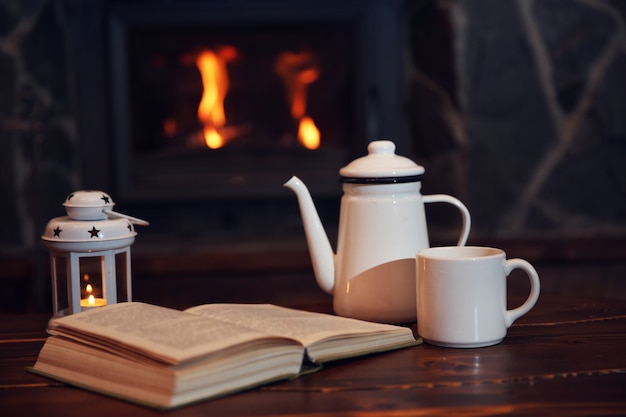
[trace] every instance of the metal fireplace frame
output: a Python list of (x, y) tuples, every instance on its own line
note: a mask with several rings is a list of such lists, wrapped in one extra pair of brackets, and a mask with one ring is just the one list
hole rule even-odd
[(214, 187), (211, 193), (199, 193), (195, 195), (144, 195), (129, 180), (129, 133), (123, 129), (128, 108), (123, 84), (127, 82), (121, 50), (125, 47), (126, 30), (133, 25), (158, 22), (166, 25), (190, 22), (195, 24), (281, 22), (332, 20), (349, 23), (354, 29), (356, 63), (354, 97), (355, 108), (354, 137), (350, 138), (345, 163), (366, 153), (367, 142), (378, 139), (394, 139), (399, 154), (408, 154), (410, 150), (409, 129), (406, 110), (407, 78), (407, 10), (416, 5), (406, 0), (317, 0), (293, 2), (282, 0), (193, 0), (171, 1), (95, 0), (88, 2), (73, 2), (75, 22), (75, 50), (76, 110), (82, 157), (81, 184), (84, 189), (101, 189), (110, 193), (120, 207), (138, 217), (149, 219), (152, 225), (150, 232), (167, 236), (210, 237), (228, 239), (244, 236), (262, 236), (301, 233), (300, 217), (293, 194), (280, 185), (292, 175), (298, 175), (305, 181), (316, 201), (319, 213), (326, 225), (338, 223), (339, 201), (342, 191), (338, 178), (338, 170), (344, 163), (324, 168), (324, 175), (308, 175), (297, 170), (287, 173), (282, 181), (263, 188), (255, 187), (229, 192), (228, 186)]

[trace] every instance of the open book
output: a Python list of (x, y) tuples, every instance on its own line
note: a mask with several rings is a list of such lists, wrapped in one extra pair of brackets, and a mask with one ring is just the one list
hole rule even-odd
[(31, 371), (74, 385), (156, 408), (170, 408), (239, 391), (281, 379), (293, 378), (311, 369), (308, 365), (372, 353), (384, 351), (418, 344), (409, 328), (368, 322), (325, 314), (308, 312), (270, 305), (242, 304), (208, 304), (183, 311), (137, 302), (130, 302), (111, 305), (51, 320), (48, 329), (49, 335)]

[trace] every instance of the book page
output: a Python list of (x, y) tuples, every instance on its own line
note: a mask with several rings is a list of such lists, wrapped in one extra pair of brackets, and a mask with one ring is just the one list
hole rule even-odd
[(341, 336), (376, 334), (390, 332), (400, 332), (405, 333), (408, 329), (391, 325), (369, 322), (326, 314), (304, 311), (266, 304), (208, 304), (201, 306), (193, 307), (185, 311), (195, 314), (221, 321), (233, 323), (240, 326), (244, 326), (269, 333), (286, 336), (300, 341), (303, 345), (307, 346), (324, 339)]
[(69, 336), (74, 339), (81, 339), (92, 345), (111, 346), (111, 343), (139, 352), (156, 359), (169, 363), (174, 363), (217, 352), (222, 349), (239, 345), (256, 340), (275, 338), (247, 327), (241, 327), (226, 321), (220, 321), (167, 308), (142, 303), (132, 302), (112, 305), (73, 315), (51, 320), (49, 333)]

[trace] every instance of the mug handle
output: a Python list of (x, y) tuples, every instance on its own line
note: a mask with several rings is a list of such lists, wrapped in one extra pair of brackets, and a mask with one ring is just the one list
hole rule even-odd
[(451, 196), (443, 194), (435, 194), (423, 196), (423, 202), (426, 203), (442, 202), (451, 204), (458, 208), (462, 215), (463, 221), (462, 233), (457, 243), (457, 246), (464, 246), (466, 243), (469, 235), (471, 224), (471, 219), (470, 214), (468, 210), (464, 204), (459, 200)]
[(518, 307), (514, 309), (506, 311), (505, 320), (507, 328), (511, 326), (513, 322), (525, 314), (533, 308), (538, 299), (540, 291), (540, 283), (538, 274), (533, 266), (528, 262), (522, 259), (514, 258), (505, 261), (505, 275), (508, 277), (512, 270), (517, 269), (521, 269), (525, 271), (529, 277), (531, 286), (529, 295), (524, 303)]

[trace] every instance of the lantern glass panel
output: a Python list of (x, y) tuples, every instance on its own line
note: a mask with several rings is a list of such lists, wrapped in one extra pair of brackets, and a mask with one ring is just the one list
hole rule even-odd
[(55, 292), (54, 307), (55, 314), (61, 314), (59, 313), (65, 311), (69, 308), (68, 289), (68, 263), (66, 255), (56, 255), (52, 257), (55, 282), (53, 283)]
[[(81, 281), (80, 285), (81, 303), (82, 306), (93, 306), (96, 300), (101, 299), (99, 300), (105, 299), (105, 290), (103, 284), (104, 258), (103, 256), (91, 256), (87, 257), (80, 257), (79, 260), (80, 264), (79, 268)], [(90, 296), (94, 297), (90, 300)]]
[(128, 298), (128, 266), (127, 251), (115, 253), (116, 288), (117, 292), (117, 302), (121, 302), (130, 301)]

